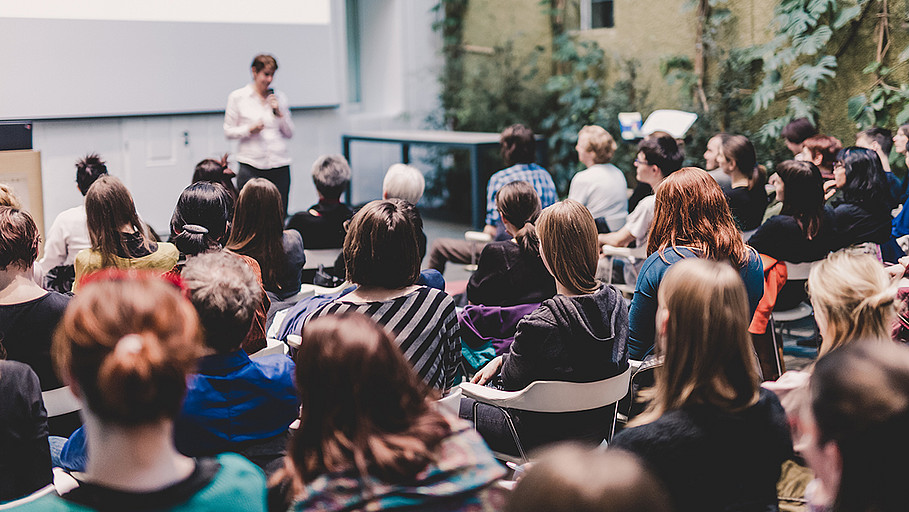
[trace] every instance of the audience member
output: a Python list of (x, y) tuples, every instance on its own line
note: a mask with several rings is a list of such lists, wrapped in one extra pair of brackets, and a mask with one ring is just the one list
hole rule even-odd
[(172, 429), (187, 387), (187, 378), (202, 350), (197, 314), (175, 285), (147, 272), (139, 273), (110, 269), (89, 277), (66, 313), (54, 338), (55, 360), (63, 377), (82, 400), (88, 446), (87, 471), (74, 475), (79, 486), (61, 495), (48, 494), (22, 506), (20, 510), (214, 510), (266, 510), (264, 479), (260, 470), (241, 456), (226, 453), (214, 458), (191, 459), (179, 453), (174, 444)]
[(293, 433), (283, 476), (278, 478), (270, 500), (273, 510), (321, 510), (325, 511), (409, 509), (418, 510), (497, 510), (501, 508), (501, 497), (491, 485), (505, 474), (469, 423), (439, 413), (430, 398), (431, 392), (412, 370), (389, 334), (364, 315), (347, 313), (317, 319), (305, 324), (297, 357), (296, 382), (303, 406), (299, 429)]
[(98, 178), (90, 187), (85, 199), (85, 205), (91, 248), (80, 251), (75, 258), (75, 279), (73, 291), (77, 291), (83, 277), (104, 268), (136, 269), (153, 270), (163, 273), (169, 271), (176, 265), (179, 255), (177, 248), (171, 244), (155, 242), (147, 226), (139, 219), (131, 194), (119, 179), (113, 176), (105, 175)]
[[(836, 252), (816, 264), (811, 270), (807, 284), (811, 302), (820, 337), (818, 360), (842, 346), (861, 340), (889, 340), (895, 313), (895, 292), (886, 273), (879, 262), (872, 255)], [(789, 370), (776, 381), (763, 383), (764, 387), (776, 393), (790, 414), (794, 413), (788, 393), (806, 384), (814, 366), (809, 366), (803, 370)]]
[[(175, 270), (179, 274), (188, 259), (203, 253), (220, 251), (230, 235), (229, 229), (234, 210), (233, 201), (227, 189), (216, 183), (198, 182), (186, 187), (179, 197), (171, 219), (170, 230), (171, 234), (170, 239), (180, 251), (181, 259)], [(241, 346), (249, 355), (266, 347), (266, 319), (271, 304), (263, 285), (260, 303), (253, 322)], [(253, 271), (262, 287), (261, 268), (253, 257), (230, 252), (242, 259)]]
[(609, 231), (613, 232), (623, 227), (628, 214), (627, 183), (623, 172), (610, 162), (617, 148), (616, 142), (608, 131), (599, 126), (585, 126), (579, 131), (576, 149), (579, 161), (588, 168), (573, 175), (568, 192), (568, 198), (578, 201), (589, 209), (595, 219), (604, 219)]
[[(834, 202), (834, 218), (837, 238), (834, 250), (859, 244), (884, 244), (890, 239), (891, 225), (891, 197), (887, 187), (887, 181), (878, 155), (872, 150), (856, 147), (844, 148), (839, 154), (834, 169), (834, 180), (825, 184), (828, 196), (833, 192), (831, 185), (842, 192), (842, 197)], [(880, 256), (879, 248), (875, 246), (868, 250)]]
[(281, 92), (269, 87), (279, 66), (272, 55), (260, 54), (255, 57), (251, 65), (252, 83), (230, 93), (226, 107), (223, 128), (226, 138), (238, 140), (237, 155), (238, 164), (237, 185), (241, 190), (248, 181), (254, 178), (264, 178), (274, 183), (280, 192), (283, 207), (282, 218), (287, 216), (290, 182), (290, 158), (286, 140), (293, 136), (294, 128), (287, 97)]
[(38, 378), (34, 372), (28, 365), (15, 361), (6, 361), (2, 343), (0, 345), (0, 428), (0, 479), (0, 503), (11, 501), (32, 493), (52, 483), (51, 461), (49, 452), (47, 416), (42, 400), (41, 389)]
[[(487, 185), (486, 204), (486, 224), (484, 232), (498, 240), (508, 239), (495, 203), (495, 195), (502, 186), (514, 181), (525, 181), (533, 186), (540, 198), (543, 208), (555, 203), (558, 198), (554, 182), (548, 171), (534, 162), (536, 150), (536, 141), (534, 133), (527, 126), (516, 124), (504, 129), (501, 135), (501, 154), (507, 168), (499, 171), (491, 176)], [(477, 248), (475, 243), (465, 240), (443, 238), (435, 240), (430, 250), (428, 267), (444, 273), (446, 262), (469, 263), (475, 255)]]
[(228, 154), (224, 154), (220, 160), (211, 159), (211, 158), (200, 161), (195, 167), (192, 179), (192, 183), (204, 181), (220, 184), (226, 188), (236, 204), (239, 193), (233, 181), (235, 174), (227, 165)]
[(670, 266), (686, 258), (700, 258), (731, 263), (738, 270), (746, 287), (749, 305), (746, 322), (750, 320), (763, 293), (763, 274), (761, 261), (757, 253), (745, 245), (734, 222), (725, 197), (718, 185), (705, 171), (697, 168), (685, 168), (668, 177), (657, 190), (653, 223), (647, 250), (648, 255), (637, 281), (630, 312), (629, 359), (642, 361), (654, 347), (658, 292), (664, 275)]
[(826, 135), (817, 135), (804, 140), (802, 152), (795, 158), (812, 163), (818, 167), (824, 179), (833, 179), (833, 169), (837, 156), (843, 147), (839, 140), (834, 137)]
[(382, 199), (391, 199), (395, 198), (402, 199), (414, 205), (416, 205), (422, 198), (425, 186), (425, 180), (420, 170), (413, 166), (399, 163), (390, 166), (387, 171), (383, 180), (383, 194)]
[(725, 194), (734, 219), (740, 230), (746, 232), (755, 230), (762, 222), (765, 210), (769, 202), (765, 187), (766, 181), (766, 172), (762, 166), (758, 166), (754, 146), (746, 137), (739, 135), (731, 135), (722, 139), (721, 150), (717, 158), (720, 168), (731, 178), (731, 190)]
[[(86, 209), (84, 203), (63, 211), (54, 220), (47, 234), (43, 250), (43, 257), (35, 263), (34, 276), (36, 281), (47, 288), (63, 293), (72, 292), (75, 276), (74, 262), (78, 253), (84, 249), (90, 249), (92, 245), (88, 230)], [(76, 182), (78, 190), (84, 197), (97, 178), (108, 173), (105, 162), (95, 152), (82, 158), (76, 162)]]
[(818, 132), (812, 121), (807, 118), (796, 118), (789, 122), (782, 130), (781, 134), (788, 149), (792, 152), (793, 156), (796, 156), (802, 152), (802, 147), (804, 140), (817, 134)]
[(6, 184), (0, 183), (0, 206), (8, 206), (17, 209), (22, 209), (22, 204), (12, 188)]
[(905, 183), (892, 173), (889, 158), (893, 143), (893, 139), (891, 131), (887, 129), (878, 127), (872, 127), (856, 134), (856, 146), (874, 151), (880, 160), (887, 182), (889, 190), (893, 200), (891, 204), (891, 208), (895, 208), (899, 205), (904, 204), (909, 198), (909, 192), (906, 187), (909, 182), (909, 180)]
[[(668, 135), (655, 137), (648, 137), (639, 143), (637, 156), (634, 162), (637, 180), (650, 185), (655, 190), (671, 174), (680, 168), (684, 157), (674, 139)], [(620, 247), (628, 246), (633, 242), (639, 247), (646, 247), (653, 215), (655, 195), (648, 195), (641, 200), (628, 217), (626, 225), (616, 232), (598, 235), (599, 243)]]
[[(659, 331), (657, 351), (665, 363), (655, 370), (655, 382), (647, 409), (613, 439), (611, 446), (631, 451), (641, 457), (666, 485), (675, 510), (777, 510), (776, 484), (781, 475), (781, 464), (792, 455), (792, 445), (784, 411), (773, 393), (760, 388), (756, 361), (747, 331), (749, 321), (748, 298), (739, 273), (727, 264), (698, 258), (680, 262), (669, 269), (659, 290), (659, 310), (656, 322)], [(722, 197), (719, 187), (715, 184), (717, 198)], [(712, 180), (706, 173), (699, 171), (706, 180)]]
[(227, 247), (231, 251), (254, 258), (260, 266), (263, 284), (272, 302), (285, 300), (300, 292), (302, 268), (305, 262), (303, 241), (299, 232), (294, 230), (283, 230), (283, 222), (280, 192), (270, 181), (259, 178), (255, 178), (247, 182), (241, 191), (236, 206)]
[[(175, 444), (179, 452), (188, 456), (214, 456), (225, 451), (240, 453), (264, 469), (284, 455), (289, 424), (297, 418), (298, 406), (293, 380), (294, 365), (287, 356), (280, 354), (251, 359), (239, 347), (249, 329), (260, 300), (261, 289), (252, 270), (238, 258), (225, 252), (213, 252), (194, 257), (187, 262), (181, 274), (190, 300), (198, 313), (204, 338), (205, 353), (196, 363), (194, 373), (187, 378), (187, 392), (174, 427)], [(85, 428), (76, 431), (65, 443), (59, 457), (59, 464), (68, 470), (85, 471), (87, 461)]]
[[(596, 226), (588, 210), (578, 202), (569, 199), (544, 209), (537, 223), (542, 260), (555, 279), (557, 294), (519, 322), (514, 340), (507, 354), (496, 357), (474, 375), (472, 382), (482, 384), (492, 383), (510, 391), (520, 390), (537, 380), (588, 382), (601, 380), (620, 374), (627, 366), (627, 307), (621, 296), (613, 287), (601, 284), (594, 279), (597, 261)], [(594, 410), (556, 415), (524, 412), (512, 414), (520, 434), (522, 446), (526, 449), (561, 440), (574, 439), (598, 445), (610, 431), (613, 407), (606, 407)], [(476, 427), (494, 450), (516, 453), (504, 416), (498, 409), (481, 403), (477, 412)], [(461, 417), (472, 418), (474, 401), (465, 397), (461, 403)]]
[(345, 235), (343, 224), (352, 217), (354, 212), (348, 205), (341, 202), (340, 198), (347, 188), (351, 177), (351, 169), (342, 155), (326, 155), (318, 158), (312, 166), (312, 177), (318, 196), (318, 203), (303, 212), (296, 213), (287, 221), (286, 228), (296, 230), (302, 235), (304, 246), (308, 249), (329, 249), (342, 247)]
[(38, 254), (39, 236), (37, 227), (28, 213), (6, 206), (0, 206), (0, 340), (5, 348), (9, 359), (29, 365), (38, 376), (42, 390), (56, 389), (62, 386), (52, 367), (50, 352), (53, 333), (69, 301), (69, 297), (60, 293), (43, 289), (32, 280), (32, 267)]
[(812, 510), (897, 512), (905, 509), (907, 500), (904, 463), (909, 455), (909, 447), (905, 433), (909, 425), (909, 349), (893, 343), (855, 343), (818, 360), (810, 385), (810, 406), (805, 431), (799, 443), (806, 461), (815, 472), (815, 485), (805, 495)]
[(537, 457), (525, 475), (520, 478), (508, 501), (505, 512), (668, 512), (672, 510), (668, 495), (661, 482), (634, 455), (617, 449), (604, 451), (592, 450), (588, 447), (564, 444), (546, 450)]
[(909, 124), (903, 124), (898, 128), (896, 134), (892, 137), (893, 148), (897, 153), (905, 156), (907, 153), (906, 147), (909, 142)]
[(467, 297), (470, 303), (494, 306), (510, 306), (520, 304), (538, 303), (555, 295), (555, 282), (543, 264), (539, 250), (539, 242), (534, 224), (541, 211), (540, 199), (534, 189), (528, 182), (516, 181), (503, 186), (496, 195), (496, 204), (506, 230), (513, 238), (509, 240), (491, 242), (484, 247), (479, 258), (476, 271), (471, 275), (467, 288)]
[(724, 138), (728, 137), (729, 134), (721, 133), (713, 136), (708, 140), (705, 151), (703, 156), (705, 160), (705, 170), (718, 182), (725, 195), (731, 191), (731, 177), (723, 171), (719, 166), (717, 158), (722, 149), (722, 143)]
[(356, 289), (315, 311), (306, 322), (319, 317), (349, 312), (361, 312), (374, 319), (395, 335), (395, 341), (420, 377), (431, 387), (447, 392), (454, 384), (461, 351), (458, 323), (453, 300), (441, 290), (415, 284), (419, 275), (419, 259), (415, 220), (411, 204), (399, 199), (372, 201), (359, 210), (351, 220), (344, 243), (343, 253), (347, 280), (357, 285)]

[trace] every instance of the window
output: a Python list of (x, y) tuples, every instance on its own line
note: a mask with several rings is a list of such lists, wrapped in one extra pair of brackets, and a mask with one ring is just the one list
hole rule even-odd
[(614, 0), (581, 0), (580, 5), (580, 25), (582, 30), (602, 28), (610, 28), (614, 27)]
[(348, 81), (348, 101), (353, 104), (361, 102), (360, 49), (360, 11), (359, 0), (346, 0), (346, 18)]

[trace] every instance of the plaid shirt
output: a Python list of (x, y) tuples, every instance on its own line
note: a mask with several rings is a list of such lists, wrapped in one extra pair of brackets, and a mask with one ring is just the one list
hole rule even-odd
[(495, 196), (499, 189), (509, 183), (516, 181), (524, 181), (532, 185), (540, 197), (543, 209), (555, 203), (558, 199), (555, 185), (551, 176), (547, 170), (534, 163), (528, 164), (518, 164), (497, 172), (490, 177), (487, 188), (486, 224), (494, 226), (501, 221), (495, 202)]

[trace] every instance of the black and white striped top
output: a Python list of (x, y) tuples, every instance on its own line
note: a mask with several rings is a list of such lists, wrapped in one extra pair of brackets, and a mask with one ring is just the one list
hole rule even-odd
[(429, 385), (445, 392), (454, 385), (461, 348), (458, 322), (453, 299), (445, 293), (436, 289), (422, 286), (410, 293), (385, 301), (363, 302), (349, 302), (341, 298), (322, 307), (312, 314), (309, 319), (332, 314), (357, 312), (370, 317), (394, 335), (396, 342), (419, 376)]

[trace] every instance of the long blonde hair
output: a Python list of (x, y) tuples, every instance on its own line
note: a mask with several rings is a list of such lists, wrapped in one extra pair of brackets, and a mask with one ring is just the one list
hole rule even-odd
[(747, 331), (750, 319), (746, 290), (739, 273), (728, 264), (699, 258), (689, 258), (672, 265), (663, 278), (659, 291), (660, 312), (656, 319), (665, 318), (665, 331), (658, 335), (657, 353), (664, 356), (664, 364), (655, 371), (655, 385), (645, 396), (650, 402), (645, 412), (631, 424), (638, 425), (652, 422), (667, 412), (696, 404), (711, 405), (727, 411), (743, 410), (757, 402), (759, 395), (759, 380), (756, 361)]
[(826, 320), (828, 336), (823, 339), (817, 354), (821, 356), (851, 341), (869, 339), (890, 339), (890, 331), (896, 310), (895, 301), (896, 291), (880, 263), (871, 255), (842, 253), (838, 252), (815, 264), (809, 275), (808, 282), (809, 295), (816, 314)]

